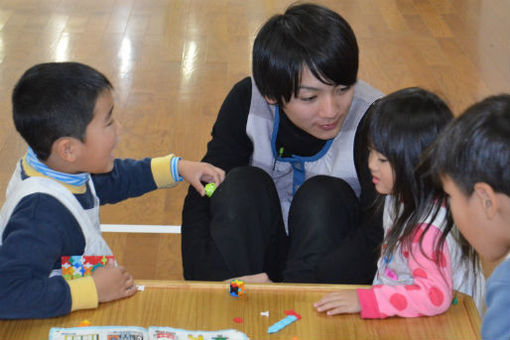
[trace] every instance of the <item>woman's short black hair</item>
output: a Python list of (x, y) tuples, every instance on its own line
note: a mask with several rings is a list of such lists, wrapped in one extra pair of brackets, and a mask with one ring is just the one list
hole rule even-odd
[(284, 14), (274, 16), (265, 23), (256, 36), (253, 48), (253, 77), (257, 87), (262, 95), (281, 104), (288, 102), (293, 94), (296, 96), (298, 92), (303, 68), (308, 67), (314, 76), (322, 82), (329, 85), (353, 85), (357, 79), (359, 53), (356, 39), (353, 31), (348, 23), (340, 15), (325, 7), (313, 4), (302, 4), (289, 7)]
[(435, 175), (448, 175), (466, 195), (472, 195), (476, 182), (484, 182), (490, 185), (495, 191), (510, 196), (510, 94), (503, 94), (489, 97), (471, 106), (445, 129), (434, 145), (431, 157)]
[(74, 62), (65, 62), (61, 63), (53, 62), (35, 65), (26, 71), (15, 86), (12, 96), (13, 114), (14, 123), (17, 130), (41, 160), (46, 160), (50, 155), (53, 142), (62, 137), (73, 137), (84, 141), (86, 129), (93, 117), (97, 98), (102, 92), (113, 88), (108, 79), (101, 73), (89, 66)]

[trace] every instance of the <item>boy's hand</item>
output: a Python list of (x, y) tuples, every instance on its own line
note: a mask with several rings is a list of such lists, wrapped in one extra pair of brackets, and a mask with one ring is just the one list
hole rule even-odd
[(360, 312), (361, 310), (358, 297), (356, 290), (348, 289), (350, 290), (340, 290), (336, 292), (330, 293), (325, 296), (320, 300), (314, 304), (315, 309), (319, 312), (327, 312), (327, 315), (333, 315), (345, 313), (353, 313)]
[(205, 196), (205, 189), (201, 182), (208, 182), (206, 183), (214, 182), (217, 186), (223, 181), (225, 177), (225, 173), (223, 170), (208, 163), (202, 162), (196, 162), (184, 160), (181, 159), (178, 164), (178, 171), (181, 176), (188, 182), (199, 192), (201, 196)]
[(98, 268), (92, 273), (92, 277), (96, 286), (99, 302), (106, 302), (115, 300), (134, 295), (137, 291), (132, 275), (126, 271), (125, 267), (119, 266), (115, 266), (113, 260), (109, 260), (106, 266)]

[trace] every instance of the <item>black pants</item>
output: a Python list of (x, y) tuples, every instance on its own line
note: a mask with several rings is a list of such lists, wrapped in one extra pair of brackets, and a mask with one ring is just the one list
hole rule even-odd
[(361, 284), (371, 283), (376, 270), (377, 244), (364, 234), (365, 230), (359, 227), (360, 213), (358, 200), (349, 185), (343, 180), (328, 176), (318, 176), (308, 179), (296, 192), (290, 208), (288, 220), (289, 236), (286, 235), (278, 195), (272, 179), (264, 170), (253, 167), (243, 167), (232, 170), (211, 198), (210, 213), (211, 218), (210, 229), (211, 241), (207, 248), (211, 251), (208, 256), (203, 256), (200, 265), (205, 276), (198, 278), (204, 280), (219, 280), (231, 277), (266, 272), (273, 281), (298, 282), (345, 283)]

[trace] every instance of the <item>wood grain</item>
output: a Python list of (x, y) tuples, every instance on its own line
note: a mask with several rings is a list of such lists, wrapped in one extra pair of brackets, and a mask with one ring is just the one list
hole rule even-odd
[[(474, 340), (479, 338), (480, 320), (471, 298), (460, 294), (458, 305), (452, 305), (446, 313), (434, 317), (412, 318), (390, 318), (383, 320), (362, 320), (358, 314), (339, 315), (330, 317), (314, 312), (313, 303), (322, 297), (326, 292), (341, 289), (355, 288), (357, 286), (294, 284), (245, 284), (245, 294), (237, 298), (231, 297), (228, 293), (228, 283), (208, 282), (158, 281), (138, 281), (145, 286), (145, 290), (128, 299), (104, 304), (95, 310), (79, 311), (65, 317), (37, 320), (0, 321), (0, 339), (47, 339), (50, 327), (75, 327), (84, 319), (89, 320), (93, 326), (107, 325), (162, 326), (198, 330), (217, 330), (234, 328), (243, 332), (252, 339), (291, 339), (294, 335), (301, 339), (366, 339), (374, 340), (453, 339)], [(303, 317), (279, 332), (269, 335), (266, 328), (285, 317), (284, 310), (293, 309)], [(234, 317), (242, 317), (243, 323), (234, 323)], [(261, 311), (269, 311), (269, 318), (260, 315)]]

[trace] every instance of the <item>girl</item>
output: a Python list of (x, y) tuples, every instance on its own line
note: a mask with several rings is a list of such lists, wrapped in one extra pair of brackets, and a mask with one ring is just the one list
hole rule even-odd
[[(460, 238), (453, 233), (451, 219), (443, 202), (442, 195), (426, 170), (428, 162), (424, 161), (418, 168), (420, 157), (424, 151), (434, 140), (440, 131), (454, 117), (447, 106), (437, 95), (418, 88), (408, 88), (393, 93), (377, 101), (369, 108), (365, 127), (369, 141), (369, 167), (376, 190), (380, 194), (378, 207), (384, 206), (383, 224), (385, 235), (378, 264), (378, 269), (371, 289), (344, 290), (328, 294), (314, 305), (317, 311), (332, 314), (360, 312), (363, 318), (384, 318), (395, 315), (409, 317), (439, 314), (447, 310), (452, 300), (452, 290), (458, 290), (472, 296), (475, 279), (477, 271), (469, 271), (469, 262), (478, 263), (473, 251), (469, 248), (459, 246)], [(480, 281), (476, 288), (483, 286)]]

